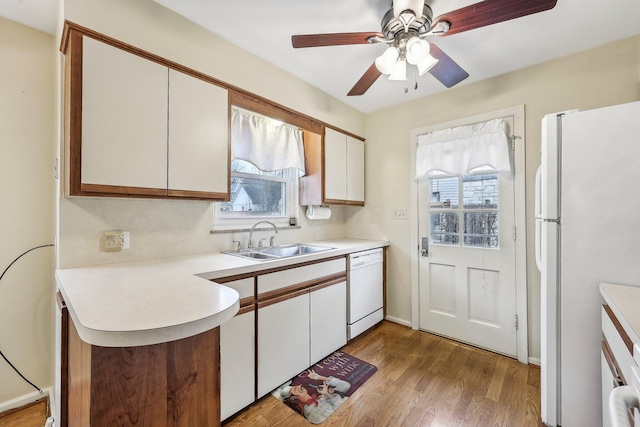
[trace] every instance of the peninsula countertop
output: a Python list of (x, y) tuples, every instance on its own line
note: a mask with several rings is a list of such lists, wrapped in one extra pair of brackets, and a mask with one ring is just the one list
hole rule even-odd
[(109, 347), (126, 347), (156, 344), (181, 339), (201, 333), (216, 327), (231, 319), (239, 310), (239, 295), (234, 289), (215, 283), (215, 279), (277, 268), (293, 266), (300, 263), (319, 260), (361, 251), (388, 246), (389, 241), (352, 239), (339, 239), (304, 243), (332, 247), (326, 251), (268, 261), (257, 261), (221, 253), (217, 253), (56, 270), (57, 283), (81, 340), (93, 345)]
[(634, 344), (640, 345), (640, 287), (605, 283), (600, 283), (600, 291), (605, 301), (609, 306)]

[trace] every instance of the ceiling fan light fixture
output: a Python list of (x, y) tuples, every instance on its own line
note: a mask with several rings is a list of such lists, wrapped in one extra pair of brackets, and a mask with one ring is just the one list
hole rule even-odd
[(439, 60), (428, 54), (426, 58), (422, 61), (420, 63), (416, 64), (418, 68), (418, 72), (419, 76), (423, 75), (436, 65), (439, 61)]
[(384, 53), (378, 57), (375, 61), (376, 68), (383, 74), (391, 74), (393, 71), (400, 53), (398, 49), (393, 46), (391, 46), (386, 49)]
[(424, 0), (393, 0), (393, 11), (395, 17), (399, 18), (402, 13), (408, 10), (412, 11), (416, 18), (422, 16), (424, 7)]
[(390, 74), (388, 78), (390, 80), (395, 80), (402, 81), (406, 80), (406, 60), (402, 59), (400, 59), (396, 61), (396, 62), (392, 72)]
[(416, 36), (413, 36), (407, 41), (406, 46), (406, 57), (407, 61), (411, 64), (416, 65), (422, 62), (428, 58), (430, 50), (430, 46), (428, 42)]

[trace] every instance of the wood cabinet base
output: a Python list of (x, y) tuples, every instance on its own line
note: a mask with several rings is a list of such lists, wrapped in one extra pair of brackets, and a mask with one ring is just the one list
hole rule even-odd
[(115, 348), (93, 346), (82, 341), (76, 332), (73, 322), (69, 322), (68, 361), (68, 426), (159, 426), (220, 426), (219, 379), (219, 327), (192, 337), (176, 341), (148, 346)]

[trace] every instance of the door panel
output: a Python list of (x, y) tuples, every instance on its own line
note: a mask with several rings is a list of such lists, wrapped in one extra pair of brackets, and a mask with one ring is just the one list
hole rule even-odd
[(514, 175), (498, 174), (488, 174), (483, 176), (459, 177), (448, 177), (437, 180), (422, 180), (418, 183), (419, 241), (428, 236), (429, 242), (428, 251), (419, 259), (419, 325), (420, 329), (511, 356), (517, 356), (516, 325), (516, 279)]

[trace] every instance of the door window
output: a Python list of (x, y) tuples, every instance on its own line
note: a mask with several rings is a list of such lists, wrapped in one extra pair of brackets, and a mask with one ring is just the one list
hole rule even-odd
[(441, 245), (487, 248), (499, 249), (499, 213), (498, 174), (486, 174), (461, 177), (435, 177), (429, 179), (430, 197), (430, 244)]

